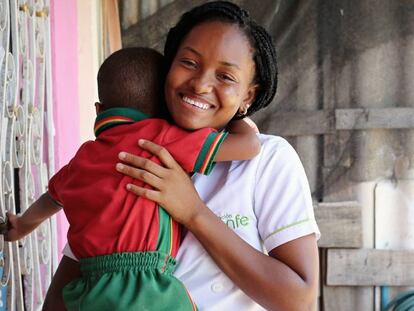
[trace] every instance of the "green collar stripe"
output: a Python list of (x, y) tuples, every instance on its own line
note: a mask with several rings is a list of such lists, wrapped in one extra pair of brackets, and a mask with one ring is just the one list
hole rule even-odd
[(141, 121), (148, 118), (144, 113), (135, 109), (129, 108), (112, 108), (107, 110), (106, 110), (101, 113), (97, 115), (94, 128), (95, 136), (97, 136), (102, 132), (107, 129), (120, 124), (128, 124), (136, 122)]

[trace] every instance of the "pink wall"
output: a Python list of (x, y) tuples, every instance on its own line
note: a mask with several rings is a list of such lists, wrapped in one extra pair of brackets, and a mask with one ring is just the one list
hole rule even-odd
[[(78, 64), (77, 21), (77, 0), (51, 0), (50, 10), (51, 26), (51, 32), (53, 91), (54, 125), (56, 130), (55, 143), (55, 159), (56, 171), (68, 162), (75, 153), (80, 144), (79, 117), (78, 80)], [(66, 242), (66, 237), (68, 225), (65, 217), (61, 211), (57, 217), (58, 243), (58, 247), (59, 253)]]

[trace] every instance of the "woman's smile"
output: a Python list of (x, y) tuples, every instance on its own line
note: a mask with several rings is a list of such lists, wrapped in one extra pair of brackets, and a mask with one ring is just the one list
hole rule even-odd
[(186, 104), (191, 106), (192, 107), (196, 107), (197, 109), (206, 110), (207, 110), (213, 107), (212, 106), (210, 103), (206, 103), (205, 101), (194, 98), (184, 95), (182, 95), (182, 101)]

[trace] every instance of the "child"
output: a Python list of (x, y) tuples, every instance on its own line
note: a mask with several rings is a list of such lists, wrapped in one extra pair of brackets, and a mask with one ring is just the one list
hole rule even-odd
[(243, 121), (233, 122), (230, 134), (207, 128), (189, 132), (171, 125), (165, 120), (148, 118), (162, 115), (161, 95), (164, 80), (162, 76), (162, 56), (153, 50), (145, 48), (127, 48), (114, 53), (103, 63), (98, 73), (98, 88), (100, 103), (96, 104), (97, 116), (95, 124), (96, 140), (87, 142), (81, 146), (73, 159), (50, 180), (48, 192), (44, 194), (21, 216), (9, 215), (6, 240), (16, 240), (31, 232), (44, 220), (63, 208), (70, 225), (68, 233), (68, 243), (75, 256), (80, 259), (82, 278), (72, 282), (65, 287), (63, 295), (68, 310), (192, 310), (196, 308), (183, 285), (172, 276), (176, 255), (180, 241), (180, 226), (156, 203), (129, 193), (125, 188), (128, 183), (143, 184), (114, 171), (114, 165), (121, 150), (147, 157), (159, 164), (158, 159), (139, 149), (137, 142), (141, 138), (163, 145), (187, 172), (209, 173), (215, 161), (241, 160), (253, 158), (260, 151), (260, 145), (253, 130)]

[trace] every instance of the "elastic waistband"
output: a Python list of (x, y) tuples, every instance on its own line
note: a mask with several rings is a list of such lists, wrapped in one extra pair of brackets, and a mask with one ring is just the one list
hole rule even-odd
[(136, 252), (120, 253), (80, 259), (80, 268), (83, 275), (95, 275), (110, 272), (133, 271), (158, 270), (162, 273), (171, 274), (174, 270), (176, 263), (174, 258), (164, 253), (155, 251), (150, 251), (148, 252)]

